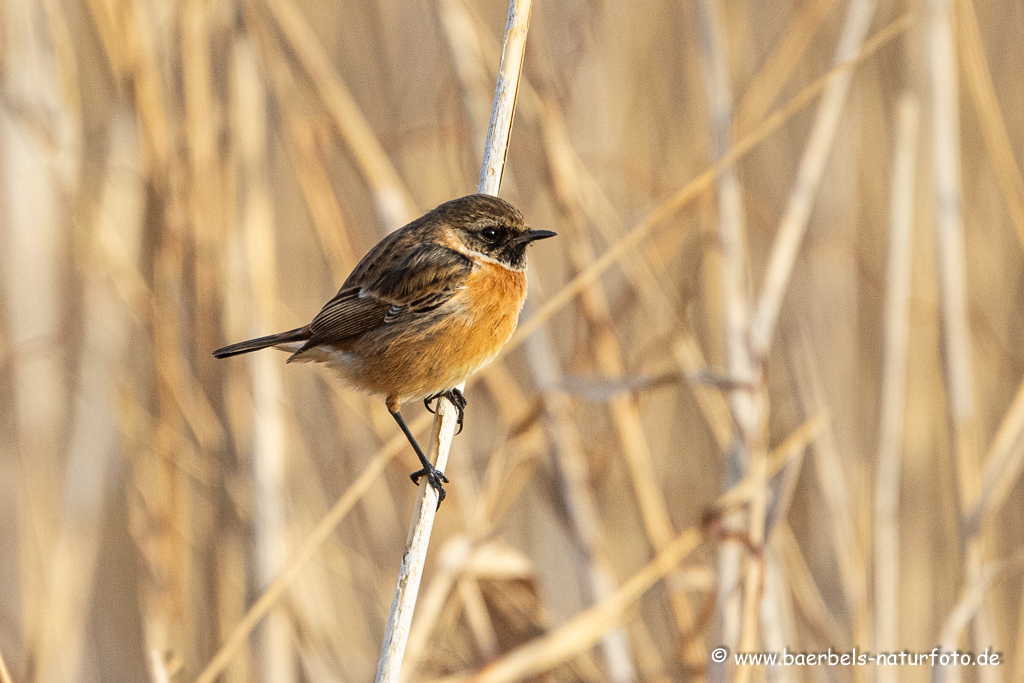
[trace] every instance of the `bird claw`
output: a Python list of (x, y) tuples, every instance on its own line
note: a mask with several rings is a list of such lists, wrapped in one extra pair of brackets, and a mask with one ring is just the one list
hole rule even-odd
[[(456, 388), (447, 391), (434, 394), (423, 399), (424, 407), (432, 414), (436, 413), (436, 407), (432, 407), (431, 402), (443, 398), (447, 399), (457, 411), (457, 422), (458, 430), (455, 435), (461, 433), (464, 423), (464, 411), (467, 402), (462, 392)], [(427, 481), (438, 493), (438, 508), (447, 495), (442, 485), (449, 482), (448, 478), (442, 472), (421, 457), (424, 467), (410, 475), (411, 480), (418, 485), (421, 478), (426, 477)]]
[(449, 483), (449, 479), (442, 472), (432, 465), (428, 465), (423, 468), (410, 474), (410, 477), (417, 486), (421, 477), (426, 477), (428, 484), (436, 490), (438, 494), (437, 508), (446, 497), (446, 492), (441, 483)]
[(432, 414), (436, 413), (436, 409), (431, 407), (431, 401), (439, 400), (445, 397), (455, 408), (457, 412), (457, 422), (458, 430), (455, 435), (461, 434), (464, 426), (464, 413), (467, 402), (463, 393), (458, 389), (453, 388), (447, 391), (434, 394), (423, 399), (424, 407)]

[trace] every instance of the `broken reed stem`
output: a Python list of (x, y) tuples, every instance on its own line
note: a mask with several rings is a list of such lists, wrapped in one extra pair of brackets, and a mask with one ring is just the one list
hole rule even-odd
[[(405, 554), (401, 564), (376, 675), (376, 683), (398, 683), (416, 600), (428, 549), (430, 536), (437, 508), (437, 492), (425, 483), (419, 488)], [(477, 192), (497, 196), (505, 164), (524, 54), (532, 4), (532, 0), (510, 0), (501, 61), (498, 74), (490, 123)], [(427, 455), (442, 472), (446, 465), (456, 426), (457, 410), (447, 401), (439, 401)]]

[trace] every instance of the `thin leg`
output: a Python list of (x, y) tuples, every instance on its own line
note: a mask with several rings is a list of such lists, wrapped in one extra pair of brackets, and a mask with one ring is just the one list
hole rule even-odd
[(424, 468), (410, 474), (412, 481), (418, 485), (420, 478), (425, 476), (428, 482), (438, 493), (438, 509), (446, 494), (441, 483), (449, 483), (449, 479), (428, 460), (398, 410), (393, 411), (389, 410), (414, 449)]
[(446, 398), (456, 408), (458, 416), (457, 423), (459, 428), (455, 435), (460, 434), (463, 428), (464, 413), (467, 402), (463, 393), (458, 388), (454, 388), (447, 391), (438, 393), (427, 397), (423, 399), (424, 405), (429, 412), (434, 413), (435, 409), (430, 406), (432, 401), (442, 398)]

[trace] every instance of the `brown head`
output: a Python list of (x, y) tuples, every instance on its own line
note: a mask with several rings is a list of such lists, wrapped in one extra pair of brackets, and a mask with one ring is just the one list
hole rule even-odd
[(536, 240), (553, 236), (557, 233), (545, 230), (531, 230), (526, 224), (520, 212), (505, 200), (489, 195), (475, 194), (452, 200), (440, 205), (431, 212), (444, 227), (445, 236), (453, 248), (471, 258), (476, 257), (495, 262), (512, 270), (521, 271), (526, 269), (526, 250), (530, 243)]

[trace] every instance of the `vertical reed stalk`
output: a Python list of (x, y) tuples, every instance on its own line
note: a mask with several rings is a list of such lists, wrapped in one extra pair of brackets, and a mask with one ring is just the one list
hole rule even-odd
[[(724, 483), (726, 490), (738, 483), (751, 469), (754, 446), (759, 426), (761, 405), (750, 388), (757, 374), (749, 349), (748, 294), (744, 213), (738, 176), (735, 165), (723, 169), (718, 179), (717, 205), (719, 216), (718, 238), (720, 254), (720, 281), (725, 353), (729, 378), (746, 387), (738, 387), (729, 392), (729, 403), (734, 429), (726, 456)], [(698, 5), (701, 62), (709, 105), (712, 159), (717, 162), (728, 151), (733, 124), (732, 101), (725, 30), (717, 0), (702, 0)], [(755, 625), (758, 621), (749, 622), (741, 612), (741, 585), (744, 565), (758, 577), (761, 570), (754, 564), (745, 562), (743, 545), (729, 542), (723, 545), (719, 557), (719, 580), (716, 619), (716, 642), (734, 651), (738, 646), (744, 624)], [(731, 511), (722, 522), (730, 532), (743, 533), (743, 521), (741, 512)], [(727, 661), (710, 663), (711, 679), (717, 681), (725, 680)], [(759, 600), (760, 588), (747, 600)], [(763, 452), (756, 455), (763, 466)], [(759, 544), (759, 539), (750, 538), (754, 544)]]
[[(915, 96), (905, 93), (899, 104), (896, 132), (896, 149), (890, 199), (890, 229), (886, 284), (885, 323), (879, 436), (876, 477), (874, 533), (874, 575), (875, 651), (896, 651), (900, 646), (898, 638), (900, 545), (899, 540), (899, 510), (905, 381), (908, 349), (916, 169), (920, 107)], [(880, 683), (895, 683), (895, 670), (884, 666), (878, 673)]]
[(268, 5), (286, 40), (315, 86), (342, 137), (356, 160), (358, 167), (373, 191), (378, 212), (389, 231), (399, 228), (415, 215), (415, 205), (390, 160), (346, 85), (336, 74), (327, 55), (293, 0), (271, 0)]
[[(622, 454), (625, 459), (647, 537), (656, 553), (664, 548), (675, 536), (664, 494), (655, 474), (654, 460), (637, 401), (633, 396), (622, 393), (610, 398), (609, 407)], [(596, 260), (592, 245), (594, 226), (605, 220), (592, 220), (586, 207), (583, 178), (562, 119), (553, 102), (546, 102), (541, 112), (541, 126), (557, 204), (573, 230), (568, 251), (577, 270), (583, 270)], [(601, 282), (593, 282), (582, 293), (582, 310), (593, 333), (593, 352), (595, 363), (603, 375), (614, 381), (623, 379), (627, 373), (626, 354), (616, 335), (608, 294)], [(683, 647), (687, 669), (702, 672), (705, 656), (702, 636), (693, 632), (694, 614), (688, 598), (674, 574), (669, 579), (670, 599), (679, 635), (686, 641)], [(549, 409), (560, 401), (568, 402), (568, 395), (557, 399), (554, 383), (560, 373), (555, 367), (553, 376), (546, 376), (535, 369), (538, 386), (549, 386)], [(533, 345), (530, 354), (552, 355), (550, 347)], [(600, 600), (613, 584), (603, 583), (603, 587), (594, 593), (595, 600)], [(646, 272), (642, 261), (636, 259), (630, 273)], [(636, 676), (631, 667), (619, 666), (620, 676)], [(628, 651), (609, 657), (616, 661), (628, 661)], [(635, 292), (645, 301), (648, 297), (648, 290), (638, 286)], [(624, 647), (625, 641), (610, 641)], [(660, 313), (672, 307), (666, 303)]]
[[(762, 286), (750, 327), (751, 352), (760, 364), (766, 360), (795, 262), (808, 227), (814, 202), (839, 125), (853, 73), (847, 71), (834, 77), (825, 89), (797, 170), (797, 177), (774, 239)], [(832, 458), (820, 465), (832, 473), (821, 477), (837, 533), (834, 535), (845, 595), (854, 620), (855, 642), (869, 642), (868, 607), (866, 601), (866, 570), (856, 542), (841, 470), (831, 470)], [(835, 66), (860, 54), (876, 8), (876, 0), (851, 0), (833, 60)], [(815, 406), (809, 414), (817, 414), (823, 406)], [(819, 453), (833, 453), (826, 448)]]
[[(82, 265), (83, 324), (82, 355), (77, 383), (81, 387), (75, 402), (63, 489), (61, 524), (49, 565), (48, 592), (55, 607), (49, 627), (50, 646), (62, 654), (41, 664), (44, 678), (55, 676), (70, 680), (80, 677), (86, 638), (88, 606), (93, 598), (101, 541), (97, 534), (105, 519), (116, 466), (117, 415), (106, 399), (114, 393), (114, 384), (126, 354), (130, 329), (126, 312), (111, 283), (98, 275), (111, 269), (119, 241), (129, 248), (129, 258), (137, 258), (138, 238), (142, 215), (142, 187), (136, 175), (107, 173), (100, 206), (85, 237), (88, 244)], [(112, 125), (109, 167), (132, 168), (138, 151), (134, 125), (124, 114)]]
[[(589, 592), (588, 599), (596, 604), (610, 595), (616, 585), (615, 573), (603, 541), (605, 535), (599, 512), (599, 507), (590, 483), (590, 469), (584, 449), (582, 436), (573, 416), (573, 407), (570, 397), (558, 387), (562, 375), (545, 329), (541, 329), (527, 341), (527, 354), (533, 374), (544, 397), (544, 405), (551, 424), (551, 440), (557, 457), (557, 475), (571, 526), (582, 551)], [(602, 649), (609, 681), (617, 683), (635, 680), (636, 675), (625, 629), (618, 625), (606, 633), (602, 639)]]
[[(730, 379), (741, 385), (729, 391), (729, 403), (735, 429), (726, 456), (725, 485), (728, 489), (744, 477), (750, 477), (754, 493), (747, 509), (746, 530), (742, 514), (736, 511), (728, 512), (722, 524), (726, 529), (744, 533), (753, 547), (764, 548), (768, 468), (765, 435), (768, 405), (758, 379), (760, 372), (749, 345), (749, 294), (744, 211), (741, 188), (735, 165), (722, 170), (718, 182), (717, 205), (719, 217), (720, 280), (726, 362)], [(751, 651), (757, 648), (759, 623), (764, 619), (776, 633), (781, 629), (775, 610), (776, 600), (763, 600), (765, 587), (772, 588), (778, 584), (765, 582), (766, 562), (771, 560), (771, 555), (745, 556), (743, 546), (728, 542), (720, 551), (719, 566), (722, 578), (718, 587), (717, 642), (733, 650)], [(725, 27), (716, 0), (703, 0), (699, 5), (702, 68), (709, 102), (712, 158), (721, 159), (729, 150), (734, 122)], [(724, 680), (728, 662), (711, 662), (711, 674), (714, 680)], [(738, 680), (746, 680), (751, 668), (745, 667), (736, 672)]]
[[(793, 188), (783, 217), (776, 232), (762, 287), (751, 324), (751, 343), (754, 354), (763, 358), (770, 347), (775, 327), (793, 268), (810, 219), (814, 201), (838, 127), (853, 74), (849, 69), (830, 80), (821, 99), (810, 135), (804, 149)], [(843, 30), (833, 60), (834, 67), (853, 58), (860, 52), (876, 8), (876, 0), (851, 0)]]
[[(261, 588), (268, 586), (279, 573), (289, 555), (285, 505), (287, 485), (286, 463), (286, 444), (282, 367), (278, 358), (270, 354), (252, 354), (248, 359), (252, 375), (253, 395), (251, 407), (254, 430), (252, 438), (252, 473), (255, 491), (254, 525), (256, 546), (255, 578)], [(247, 89), (240, 94), (250, 99), (237, 103), (245, 111), (243, 124), (239, 126), (239, 146), (246, 192), (241, 226), (246, 247), (249, 283), (255, 304), (255, 336), (278, 327), (275, 314), (278, 300), (277, 256), (272, 204), (264, 165), (266, 132), (266, 88), (255, 73), (245, 74), (250, 82), (239, 84)], [(289, 614), (281, 609), (268, 614), (261, 633), (260, 666), (264, 680), (286, 683), (295, 680), (297, 675), (293, 631)]]
[[(429, 545), (429, 540), (437, 508), (437, 492), (425, 483), (418, 490), (405, 553), (401, 565), (376, 676), (376, 683), (398, 683), (416, 600)], [(501, 61), (499, 69), (492, 112), (477, 192), (497, 196), (504, 169), (528, 31), (532, 0), (510, 0)], [(456, 409), (446, 401), (439, 401), (427, 454), (439, 470), (445, 469), (456, 427)]]
[[(930, 0), (928, 4), (928, 42), (929, 70), (932, 99), (932, 139), (936, 224), (937, 271), (939, 295), (943, 375), (949, 421), (952, 427), (956, 482), (961, 526), (964, 532), (962, 540), (964, 575), (969, 587), (980, 586), (981, 599), (973, 613), (974, 643), (983, 647), (994, 643), (994, 635), (983, 598), (982, 573), (985, 569), (985, 546), (976, 520), (967, 517), (979, 498), (981, 480), (979, 457), (979, 427), (975, 404), (971, 334), (968, 317), (965, 229), (963, 214), (959, 90), (953, 7), (951, 0)], [(940, 675), (955, 681), (962, 675), (959, 667), (944, 667)], [(979, 671), (980, 678), (988, 682), (998, 679), (999, 673)], [(963, 528), (963, 521), (973, 521), (972, 527)]]
[(996, 172), (996, 178), (1003, 193), (1005, 204), (1016, 229), (1019, 241), (1024, 247), (1024, 178), (1014, 156), (1013, 148), (996, 92), (988, 62), (973, 0), (957, 0), (953, 3), (957, 26), (957, 37), (967, 84), (977, 111), (982, 133)]
[[(66, 137), (73, 129), (62, 104), (58, 73), (43, 44), (45, 33), (37, 29), (36, 3), (25, 0), (13, 0), (0, 6), (0, 23), (4, 32), (0, 53), (0, 80), (2, 87), (0, 114), (0, 175), (6, 188), (0, 199), (0, 279), (6, 305), (7, 345), (11, 348), (35, 348), (41, 344), (53, 346), (63, 331), (60, 312), (64, 303), (63, 283), (69, 256), (63, 230), (70, 219), (65, 202), (75, 177), (66, 174), (71, 148)], [(21, 500), (18, 509), (14, 564), (17, 568), (21, 632), (28, 658), (37, 662), (36, 676), (55, 678), (73, 675), (77, 658), (74, 646), (69, 653), (59, 636), (67, 636), (65, 618), (77, 610), (73, 605), (62, 605), (51, 591), (70, 558), (53, 567), (48, 559), (68, 545), (59, 543), (61, 526), (71, 533), (64, 539), (95, 547), (72, 523), (62, 519), (61, 489), (69, 483), (68, 498), (80, 493), (64, 477), (64, 462), (61, 444), (67, 423), (68, 383), (61, 356), (52, 352), (10, 355), (11, 394), (5, 396), (10, 430), (3, 438), (13, 444), (23, 481), (10, 492)], [(38, 122), (32, 111), (48, 111), (52, 116), (54, 140), (32, 132)], [(60, 596), (76, 602), (85, 598), (79, 584)], [(78, 442), (76, 462), (84, 455)], [(25, 110), (19, 117), (16, 106)]]

